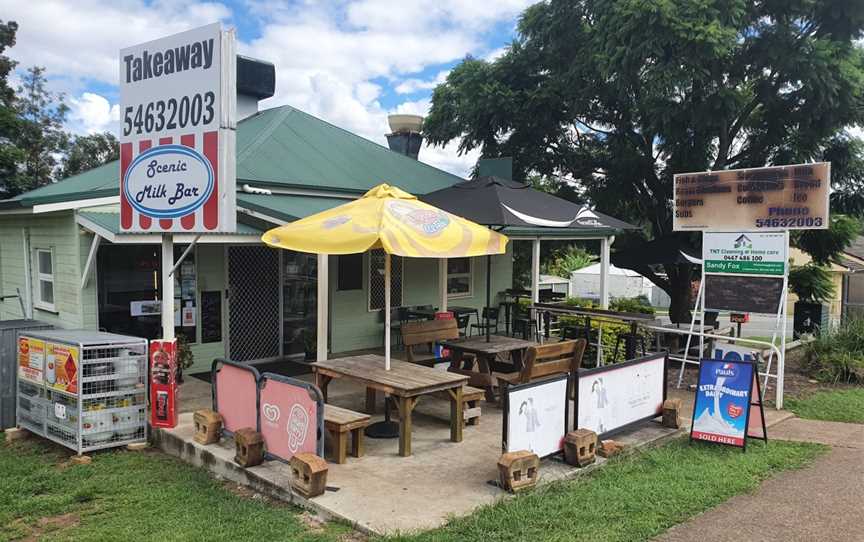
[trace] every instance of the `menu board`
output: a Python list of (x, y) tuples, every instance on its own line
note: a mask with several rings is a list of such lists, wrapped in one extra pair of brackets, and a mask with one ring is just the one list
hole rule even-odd
[(222, 293), (219, 289), (212, 291), (201, 291), (201, 343), (207, 343), (220, 342), (222, 339)]
[(707, 274), (705, 278), (705, 310), (723, 310), (769, 314), (777, 314), (783, 291), (783, 278)]
[(830, 162), (809, 164), (680, 174), (674, 175), (673, 204), (674, 208), (673, 227), (674, 231), (723, 231), (754, 230), (763, 231), (801, 229), (828, 229), (829, 219)]

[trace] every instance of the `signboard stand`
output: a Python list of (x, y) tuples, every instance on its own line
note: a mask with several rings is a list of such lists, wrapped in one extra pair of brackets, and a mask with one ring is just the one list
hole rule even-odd
[(696, 440), (739, 447), (746, 453), (747, 440), (752, 437), (767, 442), (764, 411), (755, 361), (734, 361), (703, 359), (699, 365), (699, 378), (695, 396), (690, 435), (689, 439), (691, 443)]
[[(678, 377), (677, 388), (681, 387), (685, 369), (688, 363), (698, 365), (700, 361), (688, 359), (692, 337), (697, 321), (704, 327), (699, 330), (699, 351), (701, 356), (705, 347), (704, 328), (708, 282), (708, 277), (750, 277), (762, 280), (781, 279), (776, 276), (782, 273), (782, 286), (779, 293), (771, 344), (775, 344), (780, 332), (780, 343), (776, 374), (771, 373), (775, 355), (772, 349), (766, 362), (761, 394), (767, 389), (769, 378), (774, 377), (777, 383), (775, 397), (777, 409), (782, 409), (784, 384), (786, 329), (787, 325), (788, 263), (789, 231), (780, 232), (733, 232), (703, 233), (703, 258), (700, 284), (692, 315), (682, 363)], [(713, 236), (719, 238), (737, 236), (737, 240), (743, 239), (751, 243), (760, 236), (767, 237), (782, 237), (782, 246), (777, 245), (777, 240), (771, 241), (774, 246), (770, 251), (759, 250), (758, 252), (771, 252), (773, 259), (764, 258), (759, 261), (754, 261), (747, 256), (740, 258), (739, 251), (729, 250), (730, 255), (726, 255), (727, 261), (712, 259), (710, 251), (718, 252), (719, 249), (713, 249), (716, 240)], [(759, 307), (746, 307), (746, 312), (759, 313)], [(721, 309), (742, 310), (745, 308), (719, 307), (712, 306), (711, 309)]]

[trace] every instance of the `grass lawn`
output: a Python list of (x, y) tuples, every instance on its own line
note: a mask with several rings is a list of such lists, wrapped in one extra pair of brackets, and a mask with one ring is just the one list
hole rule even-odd
[(0, 540), (13, 540), (25, 537), (42, 540), (207, 540), (256, 540), (337, 541), (345, 534), (352, 535), (350, 528), (333, 522), (313, 529), (302, 522), (297, 508), (243, 497), (229, 491), (206, 472), (154, 451), (140, 452), (122, 451), (95, 453), (91, 465), (67, 465), (69, 454), (36, 438), (22, 442), (0, 444)]
[(525, 495), (482, 508), (469, 517), (452, 520), (445, 528), (399, 539), (407, 541), (543, 541), (646, 541), (671, 527), (723, 502), (735, 495), (755, 489), (761, 481), (783, 470), (802, 467), (828, 448), (819, 445), (771, 441), (767, 445), (757, 440), (748, 445), (748, 451), (701, 443), (688, 445), (687, 439), (680, 439), (666, 446), (647, 450), (634, 456), (614, 460), (613, 464), (597, 470), (581, 480), (556, 483)]
[[(294, 507), (239, 496), (208, 476), (206, 472), (155, 452), (106, 452), (94, 454), (92, 465), (67, 465), (68, 454), (35, 438), (22, 442), (0, 444), (0, 541), (29, 537), (42, 540), (258, 540), (323, 541), (357, 540), (363, 538), (340, 523), (310, 525)], [(737, 494), (754, 489), (760, 481), (781, 471), (805, 465), (826, 448), (816, 445), (776, 442), (751, 444), (747, 453), (725, 447), (702, 444), (688, 445), (685, 438), (662, 447), (614, 460), (608, 465), (578, 480), (558, 483), (480, 510), (467, 518), (455, 519), (441, 529), (392, 540), (440, 541), (541, 540), (643, 541)]]
[(785, 407), (792, 411), (801, 418), (852, 423), (864, 423), (864, 388), (850, 388), (837, 390), (822, 390), (800, 399), (789, 397), (786, 401)]

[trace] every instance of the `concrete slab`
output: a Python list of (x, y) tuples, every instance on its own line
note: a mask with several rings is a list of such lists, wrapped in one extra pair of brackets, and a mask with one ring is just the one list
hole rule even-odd
[[(412, 439), (413, 456), (398, 457), (398, 439), (377, 440), (366, 438), (366, 455), (361, 458), (349, 458), (345, 464), (330, 463), (327, 484), (332, 489), (311, 501), (290, 493), (290, 469), (280, 462), (268, 462), (258, 467), (243, 469), (233, 463), (233, 441), (224, 439), (219, 445), (202, 446), (193, 441), (192, 415), (188, 412), (181, 414), (179, 426), (175, 430), (154, 430), (154, 439), (160, 448), (193, 464), (207, 468), (223, 478), (250, 486), (261, 492), (308, 508), (327, 517), (341, 519), (370, 534), (382, 534), (434, 528), (444, 524), (449, 517), (469, 514), (477, 507), (510, 496), (488, 482), (497, 479), (497, 461), (501, 453), (502, 429), (502, 411), (494, 404), (482, 402), (480, 425), (465, 427), (463, 443), (449, 442), (449, 402), (426, 397), (419, 401), (415, 411)], [(681, 433), (652, 421), (645, 423), (635, 430), (614, 438), (631, 448), (660, 443)], [(330, 403), (362, 412), (365, 402), (364, 390), (355, 385), (337, 380), (330, 384)], [(574, 468), (557, 459), (546, 459), (541, 463), (540, 484), (580, 475), (603, 464), (605, 460), (599, 457), (595, 465), (582, 469)], [(209, 407), (210, 384), (191, 381), (183, 385), (181, 410), (187, 411), (190, 405)], [(382, 418), (383, 401), (379, 399), (377, 420)], [(205, 391), (207, 402), (199, 395)]]
[[(847, 423), (791, 418), (773, 428), (769, 434), (770, 438), (781, 440), (812, 442), (820, 443), (836, 447), (854, 448), (864, 450), (864, 425)], [(862, 481), (864, 481), (864, 473), (862, 473)]]

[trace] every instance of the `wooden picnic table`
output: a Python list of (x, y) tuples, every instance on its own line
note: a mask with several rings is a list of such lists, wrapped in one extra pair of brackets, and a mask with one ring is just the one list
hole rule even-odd
[[(477, 336), (444, 341), (440, 344), (450, 350), (451, 363), (449, 372), (470, 376), (469, 385), (484, 388), (486, 392), (486, 399), (491, 402), (496, 400), (495, 389), (498, 383), (492, 371), (509, 372), (516, 372), (522, 369), (523, 354), (526, 349), (539, 343), (522, 339), (498, 335), (491, 335), (488, 343), (485, 336)], [(472, 370), (471, 363), (465, 359), (465, 354), (472, 354), (476, 356), (478, 371)], [(502, 362), (497, 359), (499, 354), (510, 353), (510, 363)]]
[(374, 412), (375, 392), (380, 391), (396, 397), (400, 422), (399, 449), (399, 456), (411, 456), (412, 413), (420, 396), (442, 391), (446, 391), (451, 401), (451, 442), (461, 442), (463, 438), (463, 402), (462, 398), (463, 386), (468, 380), (467, 376), (437, 370), (411, 363), (391, 359), (391, 370), (385, 370), (385, 358), (379, 355), (369, 354), (316, 362), (312, 366), (315, 376), (316, 385), (321, 389), (325, 402), (327, 401), (327, 387), (333, 379), (342, 378), (356, 382), (366, 387), (367, 393), (366, 400), (367, 410)]

